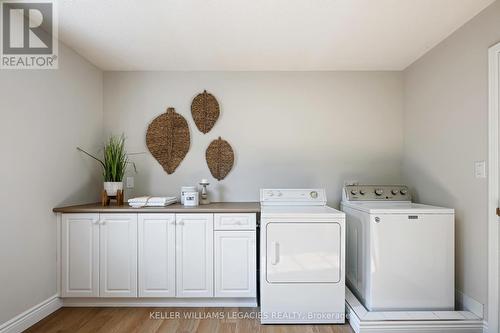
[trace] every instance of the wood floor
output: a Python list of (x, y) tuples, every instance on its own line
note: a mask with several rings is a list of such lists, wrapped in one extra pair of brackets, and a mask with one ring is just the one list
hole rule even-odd
[[(209, 332), (250, 333), (354, 333), (348, 324), (342, 325), (260, 325), (259, 319), (254, 319), (259, 310), (250, 308), (61, 308), (30, 328), (26, 332), (60, 333), (65, 332), (71, 333), (84, 332), (103, 332), (107, 333), (132, 332), (201, 333)], [(235, 313), (239, 313), (239, 317), (247, 317), (238, 319)]]

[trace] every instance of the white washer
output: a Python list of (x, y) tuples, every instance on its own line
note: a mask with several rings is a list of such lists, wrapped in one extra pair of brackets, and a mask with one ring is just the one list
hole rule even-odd
[(260, 289), (261, 323), (345, 323), (345, 214), (326, 205), (326, 195), (324, 189), (264, 189), (260, 191), (261, 206), (260, 249)]
[(454, 210), (445, 208), (412, 203), (407, 186), (395, 186), (354, 185), (344, 187), (341, 208), (346, 214), (347, 236), (347, 285), (369, 311), (414, 310), (454, 310)]

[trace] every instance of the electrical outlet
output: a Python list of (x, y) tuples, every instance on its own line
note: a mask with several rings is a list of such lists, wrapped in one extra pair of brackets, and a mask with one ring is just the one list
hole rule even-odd
[(486, 162), (484, 161), (476, 161), (474, 164), (474, 170), (475, 178), (486, 178)]
[(127, 177), (126, 180), (126, 187), (129, 188), (134, 188), (134, 177)]

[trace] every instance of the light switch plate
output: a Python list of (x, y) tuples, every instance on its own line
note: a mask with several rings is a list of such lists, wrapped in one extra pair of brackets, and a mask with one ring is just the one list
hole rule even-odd
[(129, 188), (134, 188), (134, 177), (127, 177), (126, 180), (126, 187)]
[(484, 161), (476, 161), (474, 165), (474, 168), (475, 178), (486, 178), (486, 162)]

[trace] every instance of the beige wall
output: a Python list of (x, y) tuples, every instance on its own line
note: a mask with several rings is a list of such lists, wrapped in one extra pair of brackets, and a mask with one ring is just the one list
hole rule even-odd
[(56, 218), (51, 211), (54, 206), (64, 203), (82, 202), (97, 199), (99, 176), (96, 164), (78, 153), (74, 147), (78, 145), (96, 150), (102, 139), (102, 72), (61, 44), (60, 49), (60, 70), (1, 70), (0, 75), (0, 149), (1, 155), (0, 172), (3, 176), (0, 188), (0, 288), (0, 324), (56, 294)]
[[(402, 135), (402, 88), (401, 73), (393, 72), (106, 72), (104, 76), (104, 109), (105, 131), (117, 134), (127, 133), (129, 151), (146, 151), (145, 135), (148, 124), (169, 106), (173, 106), (189, 123), (192, 139), (190, 151), (175, 173), (168, 176), (149, 153), (134, 158), (140, 171), (135, 177), (136, 189), (130, 195), (178, 195), (182, 185), (196, 184), (201, 178), (210, 178), (212, 199), (216, 201), (259, 201), (259, 187), (326, 187), (330, 204), (338, 205), (344, 179), (353, 179), (365, 182), (398, 182), (400, 178)], [(207, 145), (220, 135), (231, 143), (237, 156), (233, 171), (220, 183), (211, 177), (204, 158)], [(201, 134), (194, 125), (190, 112), (191, 99), (205, 88), (218, 98), (221, 106), (221, 116), (212, 131), (205, 135)]]
[(404, 180), (414, 188), (417, 200), (421, 202), (453, 207), (456, 209), (456, 287), (467, 295), (484, 304), (487, 302), (487, 179), (474, 179), (474, 161), (487, 160), (488, 69), (488, 48), (500, 40), (500, 3), (497, 1), (407, 69), (404, 73), (404, 89), (405, 93), (403, 167)]

